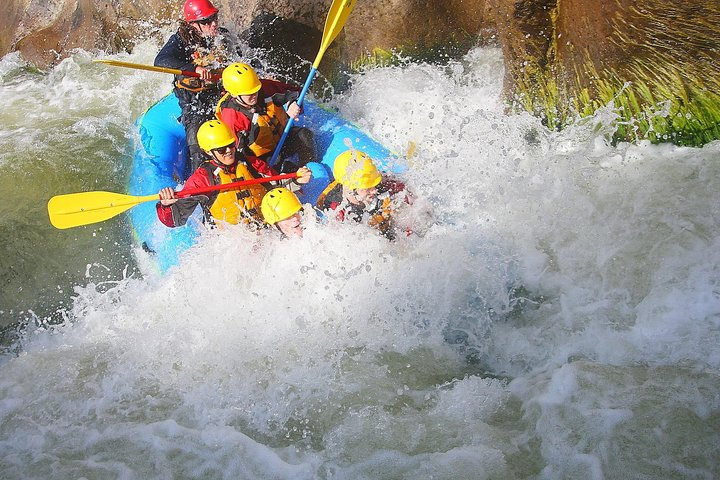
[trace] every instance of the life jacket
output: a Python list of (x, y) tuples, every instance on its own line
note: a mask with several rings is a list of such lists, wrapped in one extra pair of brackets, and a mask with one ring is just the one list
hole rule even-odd
[(335, 210), (342, 201), (343, 200), (342, 193), (342, 186), (338, 181), (333, 181), (324, 189), (318, 197), (316, 204), (320, 210)]
[[(272, 97), (265, 97), (262, 102), (258, 101), (259, 105), (255, 112), (240, 105), (238, 101), (229, 94), (225, 94), (218, 103), (216, 111), (216, 117), (221, 120), (221, 112), (223, 108), (229, 108), (237, 111), (244, 115), (250, 121), (251, 125), (249, 132), (244, 134), (248, 135), (255, 130), (257, 132), (251, 143), (247, 145), (240, 145), (249, 149), (256, 157), (262, 157), (273, 152), (279, 141), (289, 117), (283, 107), (277, 105), (272, 101)], [(242, 135), (242, 131), (237, 134)]]
[(374, 209), (370, 211), (370, 217), (368, 221), (368, 225), (380, 231), (382, 235), (390, 237), (390, 235), (395, 235), (391, 233), (392, 221), (392, 215), (393, 211), (392, 209), (391, 198), (389, 194), (383, 194), (382, 198), (378, 196), (378, 200)]
[(368, 221), (368, 225), (379, 230), (384, 235), (389, 237), (393, 234), (391, 230), (392, 224), (392, 206), (391, 195), (387, 192), (378, 195), (375, 205), (370, 208), (365, 208), (348, 202), (343, 196), (343, 187), (339, 182), (333, 181), (325, 188), (318, 198), (317, 203), (318, 208), (322, 210), (331, 210), (335, 212), (337, 220), (344, 221), (347, 216), (357, 222), (361, 222), (366, 214), (369, 216)]
[[(227, 47), (223, 41), (216, 42), (212, 41), (209, 46), (195, 45), (191, 54), (193, 65), (200, 66), (212, 69), (214, 74), (220, 73), (229, 62), (227, 51)], [(217, 90), (219, 93), (219, 85), (215, 82), (206, 82), (197, 77), (192, 77), (181, 75), (175, 75), (175, 87), (182, 89), (197, 92), (208, 90)]]
[[(260, 209), (261, 201), (267, 190), (260, 183), (221, 191), (209, 209), (211, 215), (213, 219), (233, 224), (241, 223), (263, 225), (263, 219)], [(256, 178), (242, 161), (237, 163), (234, 172), (219, 167), (209, 162), (205, 162), (202, 166), (208, 173), (214, 185), (231, 183), (237, 180), (247, 180)]]
[(219, 90), (218, 86), (214, 84), (206, 82), (197, 77), (189, 77), (180, 75), (176, 75), (174, 86), (180, 89), (187, 90), (194, 93), (211, 90)]

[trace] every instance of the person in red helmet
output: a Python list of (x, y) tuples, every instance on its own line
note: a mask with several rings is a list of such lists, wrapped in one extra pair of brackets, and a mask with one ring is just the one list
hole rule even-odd
[(238, 41), (225, 29), (218, 26), (218, 9), (208, 0), (186, 0), (183, 9), (183, 18), (176, 33), (171, 36), (155, 58), (154, 65), (163, 67), (196, 72), (200, 77), (175, 75), (174, 84), (174, 92), (178, 99), (182, 110), (180, 120), (185, 127), (190, 163), (193, 172), (204, 160), (204, 156), (197, 143), (197, 131), (204, 122), (213, 118), (214, 108), (221, 96), (221, 89), (215, 75), (219, 75), (223, 68), (233, 61), (237, 61), (241, 55)]

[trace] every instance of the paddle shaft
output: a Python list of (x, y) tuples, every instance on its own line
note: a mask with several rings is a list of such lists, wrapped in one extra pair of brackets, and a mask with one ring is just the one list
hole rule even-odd
[[(179, 75), (194, 77), (200, 77), (200, 74), (194, 71), (189, 71), (164, 67), (153, 66), (113, 60), (98, 59), (93, 62), (108, 64), (108, 65), (142, 70)], [(214, 75), (210, 77), (213, 80), (217, 80), (221, 79), (221, 75)]]
[[(151, 201), (156, 201), (160, 199), (158, 194), (142, 196), (135, 196), (103, 191), (93, 191), (53, 196), (48, 202), (48, 212), (51, 224), (57, 228), (64, 229), (101, 222), (120, 214), (138, 204)], [(260, 183), (296, 178), (298, 173), (292, 173), (268, 177), (237, 181), (229, 183), (182, 190), (176, 193), (176, 197), (183, 198)]]
[[(217, 191), (231, 189), (236, 187), (283, 180), (297, 178), (298, 174), (296, 172), (268, 177), (263, 177), (252, 179), (233, 182), (225, 184), (221, 184), (191, 189), (186, 189), (176, 192), (176, 196), (179, 198), (184, 198)], [(154, 199), (159, 199), (158, 195), (153, 195)]]
[[(284, 130), (276, 148), (274, 151), (272, 156), (268, 163), (272, 168), (276, 163), (281, 149), (288, 135), (294, 121), (293, 117), (289, 117)], [(296, 102), (298, 106), (302, 106), (305, 96), (316, 73), (317, 69), (313, 66), (300, 94)]]
[[(290, 173), (268, 177), (263, 177), (246, 180), (241, 180), (225, 184), (220, 184), (190, 189), (185, 189), (175, 192), (176, 198), (185, 198), (213, 192), (245, 186), (273, 181), (279, 181), (287, 179), (297, 178), (297, 173)], [(150, 195), (133, 197), (128, 195), (128, 201), (113, 202), (112, 207), (130, 206), (146, 202), (160, 199), (159, 194), (152, 194)], [(106, 208), (106, 206), (101, 205), (99, 206), (84, 208), (84, 211), (94, 211)]]
[[(302, 106), (306, 94), (316, 74), (320, 62), (325, 52), (330, 44), (337, 36), (342, 29), (350, 13), (354, 7), (356, 0), (334, 0), (328, 13), (325, 24), (320, 48), (307, 78), (299, 96), (296, 102), (298, 106)], [(272, 167), (276, 164), (281, 150), (294, 121), (294, 118), (289, 118), (279, 141), (268, 164)], [(282, 163), (279, 169), (282, 170)]]

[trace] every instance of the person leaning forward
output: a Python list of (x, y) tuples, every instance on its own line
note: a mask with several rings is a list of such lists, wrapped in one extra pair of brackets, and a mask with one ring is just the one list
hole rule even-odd
[(389, 178), (384, 178), (378, 170), (371, 157), (361, 151), (349, 150), (338, 155), (333, 166), (334, 181), (330, 183), (318, 198), (316, 206), (320, 212), (333, 214), (336, 220), (341, 221), (348, 219), (361, 223), (366, 221), (368, 225), (379, 230), (382, 235), (391, 240), (395, 239), (398, 229), (393, 218), (396, 210), (404, 203), (411, 204), (413, 199), (402, 182)]
[(176, 33), (171, 36), (153, 61), (156, 66), (196, 72), (200, 77), (175, 75), (174, 84), (174, 93), (178, 99), (182, 112), (180, 120), (185, 129), (192, 172), (205, 160), (196, 140), (197, 132), (202, 123), (213, 118), (215, 106), (221, 97), (221, 91), (217, 78), (222, 69), (241, 55), (239, 43), (227, 30), (218, 26), (218, 9), (208, 0), (186, 0), (183, 7), (184, 16)]
[(282, 187), (278, 187), (271, 190), (262, 198), (261, 209), (265, 222), (269, 225), (274, 225), (284, 238), (295, 237), (303, 238), (303, 228), (301, 215), (302, 205), (294, 192)]
[[(297, 104), (300, 88), (274, 80), (266, 79), (259, 79), (255, 71), (250, 65), (243, 63), (233, 63), (224, 69), (222, 75), (223, 87), (227, 93), (219, 101), (216, 110), (216, 117), (231, 127), (238, 140), (238, 147), (244, 149), (246, 153), (255, 155), (267, 161), (271, 158), (278, 144), (289, 118), (297, 119), (301, 112), (301, 107)], [(281, 172), (291, 172), (308, 163), (316, 160), (315, 143), (312, 131), (308, 128), (293, 126), (290, 130), (279, 156), (281, 168)], [(287, 111), (282, 107), (287, 104)]]
[[(266, 189), (262, 184), (254, 184), (211, 193), (178, 199), (173, 188), (167, 187), (159, 191), (160, 201), (155, 205), (159, 220), (168, 227), (175, 227), (184, 225), (197, 206), (201, 206), (206, 222), (213, 224), (220, 222), (234, 224), (243, 223), (255, 228), (264, 226), (264, 220), (260, 208)], [(202, 124), (198, 131), (197, 138), (199, 146), (205, 153), (207, 158), (188, 179), (183, 188), (198, 188), (273, 175), (272, 171), (261, 160), (254, 157), (247, 157), (236, 149), (234, 136), (228, 126), (216, 120), (211, 120)], [(309, 182), (311, 175), (309, 169), (304, 168), (298, 171), (299, 175), (297, 183), (301, 184)]]

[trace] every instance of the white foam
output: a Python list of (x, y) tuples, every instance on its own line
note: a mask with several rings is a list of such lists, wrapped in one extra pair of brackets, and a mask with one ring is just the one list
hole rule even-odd
[[(270, 478), (620, 478), (622, 473), (644, 471), (657, 478), (685, 470), (709, 477), (718, 472), (712, 461), (717, 432), (702, 426), (717, 413), (718, 317), (718, 142), (701, 149), (608, 143), (613, 113), (608, 109), (560, 133), (549, 132), (530, 115), (506, 116), (501, 100), (502, 62), (499, 50), (478, 49), (448, 66), (414, 65), (370, 71), (353, 78), (352, 89), (331, 104), (398, 152), (413, 140), (419, 145), (406, 180), (433, 208), (436, 224), (419, 235), (389, 243), (361, 225), (309, 222), (304, 240), (283, 240), (233, 227), (206, 235), (168, 275), (120, 279), (116, 287), (78, 286), (69, 324), (55, 333), (36, 331), (20, 357), (2, 364), (0, 413), (3, 459), (11, 476), (47, 476), (48, 472), (91, 477), (105, 471), (121, 478), (177, 475)], [(107, 76), (108, 89), (90, 92), (120, 106), (122, 86), (149, 84), (145, 73), (98, 73), (80, 55), (52, 73), (54, 79), (93, 90), (83, 71)], [(88, 134), (101, 134), (103, 121), (82, 120), (75, 127)], [(676, 457), (675, 450), (687, 444), (693, 461)], [(72, 97), (73, 87), (51, 87)], [(691, 439), (681, 433), (693, 429), (701, 433)], [(129, 128), (132, 108), (121, 115)]]

